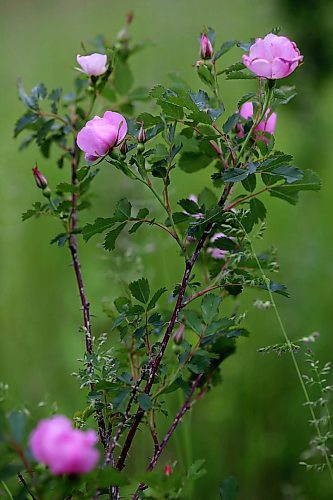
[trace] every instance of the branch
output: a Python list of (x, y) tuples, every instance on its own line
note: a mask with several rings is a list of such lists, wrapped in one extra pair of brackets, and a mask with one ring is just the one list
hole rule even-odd
[[(145, 394), (149, 394), (162, 358), (164, 354), (174, 327), (181, 309), (185, 293), (190, 277), (193, 268), (203, 247), (213, 228), (214, 223), (209, 223), (205, 228), (190, 259), (186, 261), (185, 269), (174, 310), (163, 338), (161, 344), (159, 351), (152, 363), (151, 370), (144, 390)], [(117, 463), (117, 469), (122, 470), (125, 464), (126, 458), (134, 437), (143, 417), (145, 412), (140, 407), (134, 417), (134, 421), (129, 431)], [(231, 190), (232, 183), (227, 183), (224, 188), (223, 192), (218, 204), (219, 206), (223, 207)]]
[[(72, 207), (70, 217), (70, 232), (69, 247), (71, 255), (82, 307), (85, 336), (86, 353), (91, 356), (93, 352), (91, 332), (90, 305), (87, 299), (82, 275), (77, 246), (77, 238), (75, 232), (77, 225), (77, 194), (73, 192), (71, 201)], [(72, 152), (71, 171), (71, 182), (74, 187), (78, 184), (77, 171), (79, 160), (79, 151), (75, 140)], [(98, 426), (99, 436), (105, 449), (107, 445), (106, 438), (106, 428), (103, 416), (101, 410), (96, 410), (96, 419)], [(91, 361), (88, 361), (88, 367), (91, 373), (93, 371), (93, 367)], [(94, 384), (90, 384), (92, 391), (94, 388)]]
[[(148, 472), (152, 471), (156, 466), (159, 458), (162, 453), (175, 430), (181, 421), (186, 412), (191, 408), (191, 402), (193, 395), (201, 380), (204, 374), (199, 374), (196, 378), (192, 383), (192, 386), (189, 394), (186, 399), (181, 408), (175, 417), (171, 426), (167, 432), (164, 438), (155, 451), (153, 456), (150, 461), (147, 467)], [(137, 500), (139, 492), (147, 488), (147, 487), (144, 483), (140, 483), (139, 487), (137, 488), (136, 492), (132, 498), (132, 500)]]

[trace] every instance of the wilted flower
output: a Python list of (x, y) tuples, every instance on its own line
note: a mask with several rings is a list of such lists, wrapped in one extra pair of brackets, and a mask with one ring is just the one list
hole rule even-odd
[(30, 436), (30, 448), (36, 460), (48, 466), (53, 474), (57, 475), (66, 474), (83, 474), (92, 470), (97, 463), (99, 456), (99, 452), (94, 447), (98, 440), (96, 432), (92, 430), (83, 431), (72, 427), (72, 423), (68, 418), (58, 415), (45, 420), (41, 420)]
[(102, 54), (98, 53), (94, 53), (86, 56), (77, 55), (77, 62), (81, 67), (84, 73), (90, 76), (97, 76), (101, 75), (107, 71), (107, 55)]
[(77, 136), (77, 144), (80, 149), (85, 152), (85, 158), (87, 162), (92, 162), (102, 156), (106, 155), (110, 149), (120, 144), (124, 139), (127, 133), (127, 126), (125, 118), (117, 112), (108, 111), (104, 113), (103, 117), (96, 116), (87, 122), (85, 126), (81, 129)]
[(203, 33), (201, 36), (200, 47), (200, 55), (203, 60), (211, 59), (213, 55), (213, 48), (211, 43), (207, 35)]
[(278, 79), (286, 77), (292, 73), (303, 59), (302, 55), (294, 42), (290, 41), (287, 37), (275, 35), (271, 33), (262, 38), (258, 38), (254, 44), (250, 48), (249, 55), (243, 55), (242, 59), (245, 66), (258, 76), (270, 79)]

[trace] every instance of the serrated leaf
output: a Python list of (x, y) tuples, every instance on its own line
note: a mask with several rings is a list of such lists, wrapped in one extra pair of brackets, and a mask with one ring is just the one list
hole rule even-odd
[(130, 202), (125, 198), (121, 199), (117, 203), (114, 213), (114, 218), (119, 222), (127, 221), (131, 216), (131, 211), (132, 207)]
[(256, 175), (254, 174), (250, 174), (247, 178), (242, 181), (242, 184), (245, 190), (249, 191), (247, 192), (252, 192), (255, 190), (256, 186)]
[(22, 81), (19, 79), (17, 83), (19, 97), (23, 104), (29, 108), (33, 109), (38, 110), (38, 101), (35, 96), (28, 96), (24, 88)]
[(138, 403), (142, 410), (147, 411), (149, 411), (152, 407), (152, 401), (149, 395), (145, 393), (139, 393), (137, 397)]
[(193, 173), (207, 167), (212, 161), (211, 157), (200, 152), (185, 152), (180, 155), (179, 162), (179, 166), (184, 172), (189, 173)]
[(224, 182), (237, 182), (242, 181), (251, 174), (253, 174), (256, 170), (256, 164), (252, 163), (248, 165), (246, 169), (239, 168), (237, 167), (228, 169), (223, 173), (222, 178)]
[(170, 117), (177, 120), (181, 120), (182, 119), (184, 115), (183, 108), (179, 106), (166, 101), (160, 100), (157, 101), (161, 108), (164, 114), (168, 117)]
[(238, 123), (240, 115), (238, 114), (240, 113), (234, 113), (234, 114), (230, 116), (224, 124), (223, 126), (223, 130), (225, 134), (229, 133), (236, 125)]
[(159, 289), (155, 292), (148, 305), (147, 308), (148, 311), (154, 308), (157, 302), (160, 298), (167, 290), (165, 287)]
[(195, 480), (201, 477), (206, 474), (206, 470), (202, 468), (205, 462), (205, 459), (199, 459), (191, 465), (187, 473), (187, 478), (190, 480)]
[(223, 113), (225, 109), (223, 104), (222, 103), (220, 107), (216, 109), (210, 108), (207, 111), (207, 112), (213, 122), (215, 122)]
[(311, 170), (304, 170), (303, 173), (303, 178), (291, 184), (286, 183), (276, 187), (269, 188), (270, 193), (273, 197), (277, 197), (282, 199), (292, 204), (296, 204), (298, 200), (298, 192), (301, 191), (308, 190), (319, 191), (321, 187), (321, 181), (319, 177), (316, 173)]
[(154, 116), (149, 113), (145, 112), (143, 112), (137, 117), (137, 121), (139, 122), (143, 122), (145, 128), (148, 128), (155, 125), (163, 123), (163, 122), (160, 116)]
[(15, 124), (14, 133), (14, 137), (17, 137), (19, 133), (25, 129), (29, 129), (33, 128), (32, 125), (33, 125), (37, 122), (39, 118), (37, 114), (32, 112), (28, 112), (19, 118)]
[(206, 294), (202, 300), (201, 305), (202, 318), (206, 325), (209, 325), (213, 320), (217, 314), (218, 312), (221, 301), (221, 298), (216, 295), (209, 293), (211, 294)]
[(24, 213), (22, 215), (22, 221), (25, 221), (34, 216), (38, 216), (41, 215), (42, 212), (44, 207), (41, 206), (43, 205), (39, 202), (37, 202), (33, 204), (33, 208), (28, 210)]
[(287, 183), (290, 184), (295, 182), (303, 178), (303, 171), (296, 167), (290, 166), (280, 166), (271, 171), (270, 174), (274, 174), (279, 175), (285, 178)]
[(264, 221), (266, 217), (266, 210), (265, 206), (259, 199), (255, 198), (254, 198), (250, 200), (250, 208), (254, 223), (258, 223), (260, 219), (261, 220)]
[(186, 310), (186, 322), (187, 326), (200, 336), (202, 335), (203, 331), (203, 326), (201, 322), (200, 318), (197, 312), (193, 310)]
[(142, 278), (138, 280), (130, 283), (129, 286), (130, 291), (133, 296), (134, 297), (139, 301), (145, 304), (148, 302), (150, 294), (150, 289), (148, 280), (146, 278)]
[(209, 100), (208, 95), (205, 91), (201, 90), (200, 90), (196, 93), (189, 92), (189, 94), (192, 100), (198, 109), (201, 111), (205, 110), (207, 108), (208, 100)]
[(187, 198), (186, 199), (182, 199), (178, 201), (178, 204), (184, 209), (186, 213), (194, 215), (194, 214), (198, 214), (200, 211), (200, 209), (198, 205), (194, 201)]
[(87, 225), (83, 227), (82, 232), (84, 240), (87, 241), (93, 236), (97, 234), (99, 234), (110, 228), (115, 223), (115, 219), (113, 218), (103, 218), (99, 217), (91, 224), (87, 224)]
[(121, 223), (123, 224), (119, 224), (117, 228), (108, 232), (105, 238), (103, 245), (106, 250), (114, 250), (116, 241), (118, 237), (127, 224), (125, 223)]
[(216, 60), (218, 59), (236, 45), (237, 45), (237, 40), (227, 40), (229, 41), (224, 42), (214, 56), (214, 60)]

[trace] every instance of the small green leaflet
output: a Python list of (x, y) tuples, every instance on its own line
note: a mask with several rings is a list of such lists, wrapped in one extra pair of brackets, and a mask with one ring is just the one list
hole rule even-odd
[(137, 398), (139, 406), (145, 411), (149, 411), (152, 407), (152, 403), (151, 399), (149, 395), (145, 393), (141, 393), (139, 394), (138, 394)]
[(211, 293), (205, 295), (201, 303), (201, 305), (202, 317), (205, 324), (208, 325), (213, 321), (218, 312), (221, 301), (221, 298)]
[(148, 280), (146, 278), (142, 278), (138, 280), (130, 283), (129, 286), (130, 291), (134, 298), (135, 298), (139, 301), (145, 304), (148, 302), (150, 294), (150, 289)]
[(118, 237), (126, 225), (126, 223), (123, 223), (118, 225), (115, 229), (110, 231), (106, 236), (103, 245), (106, 250), (114, 250), (116, 241)]
[(104, 218), (98, 217), (93, 224), (88, 224), (84, 226), (82, 232), (84, 240), (87, 241), (93, 236), (97, 234), (101, 233), (110, 228), (115, 223), (115, 219), (113, 218)]
[(117, 203), (114, 213), (115, 220), (119, 222), (127, 221), (131, 216), (131, 211), (132, 207), (130, 202), (125, 198), (121, 199)]

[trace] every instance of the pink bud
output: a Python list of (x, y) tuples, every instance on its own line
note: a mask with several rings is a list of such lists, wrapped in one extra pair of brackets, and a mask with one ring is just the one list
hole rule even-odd
[(77, 55), (77, 62), (81, 67), (84, 73), (90, 76), (97, 76), (101, 75), (107, 71), (107, 55), (97, 53), (93, 53), (93, 54), (85, 56)]
[(83, 474), (92, 470), (97, 463), (99, 456), (99, 452), (94, 447), (97, 441), (97, 433), (93, 430), (84, 431), (72, 428), (72, 423), (68, 418), (58, 415), (45, 420), (41, 420), (30, 436), (30, 448), (36, 460), (48, 466), (53, 474), (57, 475), (66, 474)]
[(125, 157), (128, 151), (128, 147), (127, 140), (124, 140), (120, 146), (119, 150), (120, 150), (121, 154), (122, 153)]
[(77, 136), (77, 144), (80, 149), (85, 152), (85, 157), (86, 161), (91, 163), (100, 157), (105, 156), (109, 151), (109, 150), (118, 145), (123, 141), (127, 133), (127, 124), (125, 119), (120, 113), (108, 111), (104, 113), (103, 117), (96, 116), (91, 120), (89, 120), (83, 128), (79, 132)]
[(139, 131), (138, 136), (137, 138), (139, 143), (145, 143), (147, 139), (146, 134), (144, 127), (144, 123), (142, 121), (141, 126), (141, 127)]
[(270, 79), (278, 79), (283, 78), (291, 74), (304, 59), (295, 43), (291, 41), (286, 37), (276, 35), (271, 33), (262, 38), (258, 38), (254, 44), (250, 48), (249, 55), (243, 55), (242, 59), (245, 66), (258, 76)]
[(176, 345), (178, 345), (182, 343), (184, 339), (184, 335), (185, 325), (182, 323), (181, 323), (178, 328), (175, 332), (173, 336), (173, 340)]
[(34, 178), (37, 186), (38, 188), (43, 189), (47, 188), (48, 184), (47, 180), (43, 174), (38, 170), (37, 163), (36, 166), (32, 169)]
[(213, 48), (211, 43), (207, 35), (203, 33), (201, 36), (200, 49), (200, 54), (201, 58), (205, 60), (207, 59), (211, 59), (213, 55)]
[(164, 469), (164, 473), (167, 477), (170, 476), (173, 472), (173, 471), (172, 467), (168, 464), (167, 464)]
[[(258, 138), (258, 132), (262, 132), (267, 133), (273, 135), (276, 129), (277, 115), (275, 112), (271, 113), (269, 108), (265, 114), (265, 118), (258, 124), (254, 132)], [(252, 119), (253, 115), (253, 106), (252, 102), (245, 102), (241, 107), (239, 111), (240, 116), (246, 120)], [(268, 142), (268, 137), (261, 137), (267, 144)], [(239, 133), (237, 134), (241, 137), (245, 134), (241, 135)]]

